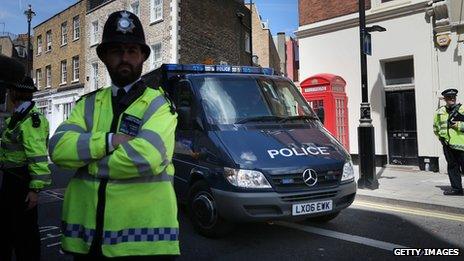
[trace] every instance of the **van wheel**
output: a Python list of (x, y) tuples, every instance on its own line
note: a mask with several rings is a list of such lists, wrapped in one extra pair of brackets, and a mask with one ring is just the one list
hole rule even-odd
[(328, 222), (337, 217), (340, 213), (340, 211), (339, 211), (325, 215), (314, 217), (308, 218), (305, 220), (312, 222), (320, 223), (324, 223)]
[(197, 181), (191, 188), (189, 193), (188, 210), (191, 221), (195, 230), (202, 235), (209, 238), (217, 238), (222, 237), (229, 233), (233, 229), (233, 225), (225, 220), (219, 215), (216, 203), (208, 184), (204, 181)]

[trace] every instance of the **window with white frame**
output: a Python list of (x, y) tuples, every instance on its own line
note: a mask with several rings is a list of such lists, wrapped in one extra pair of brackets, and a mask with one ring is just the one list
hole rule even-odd
[(74, 102), (69, 102), (71, 103), (64, 103), (63, 106), (63, 121), (67, 120), (69, 117), (74, 106)]
[(48, 100), (41, 100), (36, 102), (37, 109), (41, 112), (41, 114), (45, 116), (47, 114), (48, 104)]
[(41, 69), (36, 69), (36, 84), (38, 89), (40, 89), (41, 85), (42, 77), (42, 73)]
[(98, 43), (99, 33), (99, 26), (98, 21), (95, 21), (91, 23), (90, 39), (91, 45), (97, 44)]
[(46, 37), (47, 47), (47, 51), (51, 51), (52, 49), (52, 31), (50, 30), (46, 32)]
[(62, 61), (61, 62), (61, 84), (66, 84), (67, 80), (67, 62), (68, 61), (64, 60)]
[(249, 53), (251, 52), (251, 39), (250, 34), (249, 32), (245, 32), (245, 51)]
[(91, 85), (93, 89), (94, 90), (98, 89), (99, 84), (98, 81), (98, 77), (99, 69), (98, 62), (94, 62), (93, 64), (92, 62), (91, 75)]
[(51, 71), (51, 65), (47, 65), (45, 70), (46, 74), (46, 79), (45, 86), (48, 88), (52, 87), (51, 86), (51, 76), (52, 78)]
[(140, 6), (139, 1), (136, 1), (131, 4), (130, 5), (130, 11), (135, 14), (135, 15), (140, 16)]
[[(403, 1), (395, 0), (373, 0), (371, 1), (371, 5), (373, 8), (380, 7), (390, 6), (392, 5), (401, 4), (401, 2), (409, 2), (406, 0), (401, 0)], [(397, 3), (392, 3), (394, 2), (399, 2)]]
[(383, 61), (383, 66), (385, 82), (386, 86), (399, 85), (414, 84), (414, 63), (413, 58), (406, 58), (406, 59), (387, 61)]
[(42, 37), (40, 34), (37, 38), (37, 55), (40, 55), (42, 52)]
[(67, 22), (65, 22), (61, 24), (61, 45), (66, 45), (67, 43), (67, 37), (68, 33), (67, 26)]
[(162, 45), (161, 43), (157, 43), (151, 46), (152, 51), (151, 54), (151, 69), (154, 69), (160, 66), (161, 65), (162, 57), (161, 53), (162, 49)]
[(150, 19), (150, 21), (151, 23), (159, 21), (163, 19), (163, 0), (151, 0)]
[(79, 16), (77, 16), (73, 18), (73, 40), (76, 40), (80, 38), (80, 23)]
[(26, 57), (26, 51), (24, 47), (22, 46), (16, 46), (15, 48), (17, 52), (19, 57), (23, 58)]
[(78, 81), (79, 81), (80, 74), (79, 69), (80, 66), (79, 61), (79, 56), (76, 56), (72, 58), (73, 74), (73, 82)]

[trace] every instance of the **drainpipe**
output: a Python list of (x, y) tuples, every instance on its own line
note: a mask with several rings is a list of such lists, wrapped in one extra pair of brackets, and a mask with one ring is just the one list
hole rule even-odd
[(171, 63), (178, 63), (179, 61), (179, 45), (178, 41), (179, 37), (179, 7), (181, 0), (172, 0), (172, 18), (171, 25), (172, 29), (171, 48), (172, 46), (171, 55)]

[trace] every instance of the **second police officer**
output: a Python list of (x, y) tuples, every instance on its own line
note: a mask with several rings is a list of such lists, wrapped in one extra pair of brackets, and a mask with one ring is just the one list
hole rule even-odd
[(433, 129), (435, 134), (439, 139), (443, 146), (444, 153), (447, 163), (447, 169), (451, 185), (451, 190), (444, 191), (444, 195), (463, 195), (463, 190), (461, 176), (462, 171), (464, 171), (464, 107), (456, 103), (456, 97), (459, 90), (453, 89), (446, 89), (441, 93), (444, 98), (446, 105), (439, 108), (435, 113)]
[(18, 62), (8, 57), (0, 55), (0, 88), (7, 88), (8, 96), (8, 109), (13, 115), (6, 119), (4, 128), (1, 134), (1, 143), (0, 154), (3, 177), (0, 193), (0, 260), (12, 260), (13, 251), (18, 261), (27, 260), (40, 260), (40, 238), (38, 224), (38, 206), (39, 191), (51, 184), (51, 173), (48, 165), (47, 146), (49, 131), (48, 121), (37, 109), (32, 99), (33, 92), (37, 90), (32, 79), (28, 77), (24, 78), (24, 67)]
[(68, 120), (61, 124), (50, 141), (49, 153), (53, 161), (60, 166), (77, 170), (76, 174), (71, 180), (65, 193), (62, 217), (63, 227), (62, 248), (75, 256), (75, 260), (103, 259), (121, 257), (129, 260), (138, 259), (152, 260), (171, 259), (180, 254), (178, 236), (179, 231), (176, 199), (172, 183), (174, 168), (171, 161), (173, 156), (175, 132), (177, 118), (163, 92), (155, 86), (148, 86), (140, 79), (144, 61), (150, 56), (150, 48), (146, 45), (144, 33), (141, 23), (137, 16), (127, 11), (118, 11), (110, 15), (104, 27), (102, 43), (97, 47), (97, 54), (107, 67), (112, 80), (112, 86), (87, 94), (77, 102)]

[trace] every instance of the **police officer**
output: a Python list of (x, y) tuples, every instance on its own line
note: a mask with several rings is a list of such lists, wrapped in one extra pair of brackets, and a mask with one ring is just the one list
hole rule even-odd
[(449, 177), (451, 184), (451, 190), (445, 191), (442, 193), (445, 195), (463, 195), (463, 190), (461, 178), (461, 174), (464, 169), (464, 107), (456, 103), (456, 96), (459, 90), (453, 89), (446, 89), (441, 93), (444, 98), (446, 105), (439, 108), (436, 112), (434, 118), (434, 133), (439, 139), (443, 146), (444, 154), (448, 164), (447, 168)]
[(77, 102), (68, 120), (61, 124), (50, 141), (49, 151), (52, 159), (57, 165), (78, 170), (71, 180), (65, 194), (62, 218), (63, 229), (62, 247), (65, 251), (74, 255), (75, 260), (106, 259), (116, 258), (156, 260), (161, 259), (172, 259), (179, 254), (177, 207), (175, 193), (171, 182), (174, 174), (172, 159), (177, 116), (160, 88), (150, 88), (155, 86), (147, 86), (140, 78), (144, 61), (149, 57), (150, 49), (146, 44), (142, 25), (136, 15), (126, 11), (118, 11), (110, 15), (104, 27), (102, 43), (97, 47), (97, 54), (107, 67), (112, 80), (112, 86), (87, 94)]
[(14, 251), (17, 260), (40, 260), (40, 238), (37, 221), (38, 191), (51, 184), (51, 177), (48, 165), (47, 146), (49, 131), (49, 126), (45, 117), (38, 112), (32, 99), (32, 93), (36, 90), (32, 78), (26, 77), (20, 84), (18, 80), (24, 77), (24, 69), (21, 64), (10, 58), (0, 55), (0, 85), (7, 89), (12, 116), (6, 119), (4, 129), (1, 134), (1, 145), (0, 152), (3, 180), (0, 192), (0, 260), (11, 260)]

